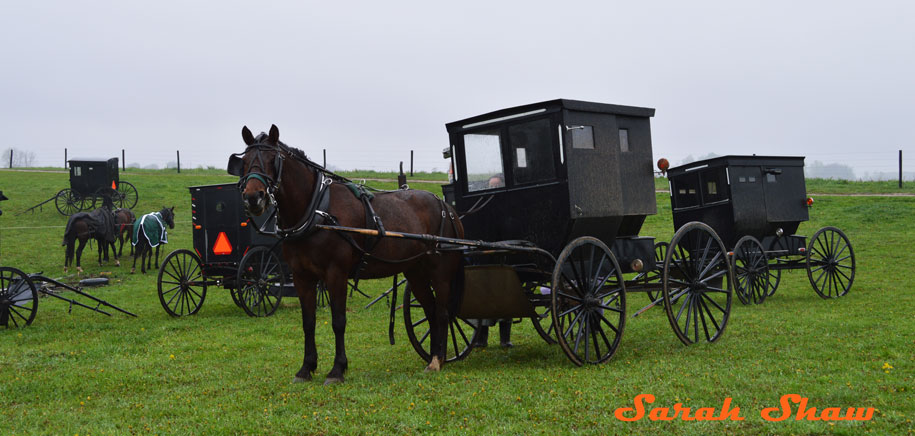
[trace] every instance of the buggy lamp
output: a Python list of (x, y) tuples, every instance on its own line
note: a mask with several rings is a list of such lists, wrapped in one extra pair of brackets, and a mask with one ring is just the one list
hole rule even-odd
[(642, 270), (644, 266), (643, 262), (639, 259), (635, 259), (631, 262), (630, 266), (633, 271), (638, 272), (642, 271)]
[(781, 237), (783, 236), (784, 232), (785, 231), (781, 228), (778, 228), (775, 233), (776, 233), (776, 236), (780, 238)]
[(248, 224), (246, 220), (245, 222), (241, 222), (240, 225), (242, 227), (246, 227)]
[(657, 163), (657, 167), (663, 172), (666, 173), (669, 168), (669, 161), (665, 158), (660, 158)]
[(198, 224), (199, 225), (194, 225), (194, 229), (197, 230), (203, 229), (202, 228), (202, 226)]
[(806, 205), (811, 208), (814, 202), (814, 201), (812, 197), (808, 197), (806, 200)]

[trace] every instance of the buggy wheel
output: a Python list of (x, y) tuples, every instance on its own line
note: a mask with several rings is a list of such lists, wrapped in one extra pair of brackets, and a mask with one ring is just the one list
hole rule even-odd
[(679, 229), (672, 239), (662, 270), (663, 299), (669, 321), (676, 335), (684, 344), (688, 345), (699, 341), (701, 331), (706, 342), (713, 342), (720, 338), (727, 324), (730, 312), (732, 299), (732, 272), (724, 245), (713, 229), (705, 224), (691, 221)]
[(205, 275), (200, 261), (196, 254), (186, 249), (180, 249), (172, 252), (162, 261), (158, 276), (158, 294), (161, 305), (170, 316), (177, 317), (196, 314), (205, 300), (207, 285), (205, 281)]
[(286, 275), (278, 254), (264, 246), (256, 246), (248, 251), (241, 259), (238, 270), (236, 284), (239, 294), (239, 299), (242, 307), (250, 317), (264, 317), (273, 315), (278, 308), (282, 297), (282, 290), (286, 280)]
[(10, 267), (0, 267), (0, 326), (8, 328), (20, 328), (31, 324), (37, 314), (38, 300), (38, 292), (34, 284), (28, 276), (20, 270)]
[(230, 295), (232, 299), (236, 306), (244, 310), (244, 306), (243, 306), (238, 288), (237, 287), (235, 288), (230, 288)]
[(318, 281), (316, 288), (317, 296), (317, 307), (322, 307), (320, 308), (326, 307), (329, 303), (329, 298), (327, 289), (326, 284), (322, 281)]
[[(643, 281), (647, 284), (657, 278), (659, 274), (658, 271), (661, 267), (666, 256), (669, 246), (667, 242), (660, 241), (655, 244), (655, 257), (656, 269), (653, 275), (651, 272), (642, 274)], [(656, 291), (648, 290), (647, 295), (652, 303), (662, 296), (661, 290)]]
[(806, 267), (809, 280), (815, 292), (824, 299), (841, 297), (847, 294), (851, 287), (855, 276), (855, 258), (852, 246), (846, 235), (836, 227), (824, 227), (817, 231), (811, 239), (807, 248), (806, 257)]
[[(430, 323), (424, 312), (420, 303), (412, 294), (408, 281), (404, 288), (403, 305), (404, 321), (408, 338), (414, 349), (424, 361), (430, 362), (432, 356), (430, 352), (431, 342), (431, 334)], [(446, 330), (445, 347), (445, 362), (451, 362), (465, 358), (472, 350), (471, 344), (476, 332), (476, 326), (467, 320), (459, 317), (452, 317)]]
[(625, 290), (624, 281), (616, 258), (604, 243), (594, 237), (580, 237), (569, 243), (560, 254), (553, 272), (551, 295), (553, 323), (557, 330), (558, 342), (570, 360), (577, 365), (602, 363), (612, 357), (619, 345), (625, 324)]
[(770, 274), (767, 256), (760, 242), (752, 236), (746, 235), (739, 239), (734, 249), (733, 263), (735, 282), (735, 291), (742, 304), (761, 304), (767, 296), (770, 285)]
[(101, 199), (103, 205), (104, 203), (104, 198), (110, 198), (115, 209), (121, 207), (118, 202), (117, 192), (109, 187), (101, 187), (94, 192), (93, 197), (95, 199)]
[(555, 326), (554, 326), (551, 313), (552, 309), (551, 298), (548, 294), (544, 294), (543, 289), (547, 289), (540, 282), (523, 283), (525, 294), (533, 304), (537, 316), (530, 318), (535, 329), (540, 336), (546, 343), (551, 345), (557, 343)]
[(62, 215), (69, 216), (80, 211), (80, 199), (78, 194), (69, 189), (63, 189), (57, 193), (54, 203), (57, 209)]
[(115, 203), (118, 207), (122, 208), (133, 209), (136, 205), (138, 201), (138, 191), (130, 182), (120, 181), (117, 185)]

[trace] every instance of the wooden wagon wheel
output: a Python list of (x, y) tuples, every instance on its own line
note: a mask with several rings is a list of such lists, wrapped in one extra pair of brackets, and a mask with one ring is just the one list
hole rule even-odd
[(138, 191), (131, 183), (124, 181), (120, 181), (117, 185), (116, 205), (121, 208), (133, 209), (136, 205), (138, 201)]
[(625, 324), (625, 287), (621, 271), (615, 256), (605, 244), (596, 238), (586, 236), (575, 239), (566, 246), (559, 255), (552, 277), (552, 318), (558, 334), (558, 342), (570, 360), (577, 365), (602, 363), (612, 357), (619, 345)]
[(551, 345), (557, 343), (556, 331), (551, 314), (552, 310), (551, 296), (548, 294), (549, 288), (543, 285), (549, 285), (549, 283), (533, 282), (527, 282), (522, 285), (525, 295), (532, 301), (537, 316), (530, 318), (535, 329), (540, 336), (546, 343)]
[(55, 205), (57, 209), (62, 215), (69, 216), (80, 211), (80, 198), (78, 194), (70, 189), (62, 189), (55, 197)]
[(207, 285), (201, 262), (195, 253), (185, 249), (180, 249), (172, 252), (163, 260), (158, 276), (158, 294), (161, 305), (169, 315), (176, 317), (197, 314), (205, 299)]
[(676, 335), (684, 344), (688, 345), (700, 341), (700, 330), (707, 342), (713, 342), (720, 338), (727, 324), (731, 308), (732, 296), (732, 276), (731, 267), (723, 242), (708, 225), (698, 222), (690, 222), (679, 229), (672, 239), (662, 270), (662, 280), (664, 304), (670, 323)]
[[(409, 281), (404, 288), (403, 305), (404, 321), (408, 338), (414, 349), (424, 361), (429, 362), (432, 357), (429, 350), (431, 345), (430, 333), (430, 323), (425, 314), (421, 305), (411, 293)], [(450, 362), (463, 359), (471, 352), (472, 348), (471, 344), (477, 330), (475, 325), (465, 319), (458, 317), (454, 317), (446, 330), (446, 340), (445, 361)]]
[(34, 284), (28, 276), (20, 270), (10, 267), (0, 267), (0, 326), (8, 328), (20, 328), (31, 324), (37, 314), (38, 300), (38, 292)]
[(815, 292), (824, 299), (841, 297), (848, 293), (852, 285), (855, 275), (855, 255), (850, 241), (842, 231), (834, 227), (823, 227), (814, 234), (809, 243), (806, 254), (806, 268), (809, 280)]
[(746, 235), (739, 239), (734, 249), (733, 263), (735, 282), (735, 291), (742, 304), (761, 304), (769, 294), (770, 282), (770, 275), (768, 258), (762, 245), (754, 236)]
[[(660, 241), (655, 244), (654, 247), (656, 270), (652, 272), (644, 273), (639, 274), (639, 278), (643, 279), (646, 284), (655, 281), (660, 275), (660, 271), (667, 253), (669, 244), (666, 242)], [(661, 291), (656, 291), (650, 289), (646, 292), (651, 303), (661, 297)]]
[(236, 284), (239, 293), (238, 298), (242, 307), (250, 317), (264, 317), (273, 315), (279, 306), (282, 299), (282, 291), (287, 279), (287, 275), (279, 257), (275, 252), (264, 246), (256, 246), (249, 250), (241, 259), (238, 270)]

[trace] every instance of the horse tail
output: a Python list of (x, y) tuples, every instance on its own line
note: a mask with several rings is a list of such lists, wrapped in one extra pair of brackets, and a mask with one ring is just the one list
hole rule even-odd
[(61, 246), (66, 246), (76, 239), (74, 224), (74, 220), (73, 216), (70, 216), (67, 223), (64, 234), (63, 239)]
[(455, 317), (462, 303), (465, 289), (465, 260), (463, 256), (461, 256), (455, 275), (451, 282), (451, 291), (449, 295), (448, 308), (448, 312), (452, 318)]

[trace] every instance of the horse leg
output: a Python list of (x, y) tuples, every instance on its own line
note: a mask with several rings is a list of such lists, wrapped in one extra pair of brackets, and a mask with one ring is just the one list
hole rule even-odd
[(98, 263), (100, 268), (103, 264), (102, 265), (103, 252), (104, 254), (104, 259), (106, 263), (108, 260), (108, 256), (107, 243), (102, 239), (96, 239), (98, 250)]
[(330, 299), (332, 319), (332, 327), (335, 337), (335, 356), (333, 365), (331, 370), (326, 377), (325, 385), (344, 382), (344, 374), (348, 366), (348, 361), (345, 351), (346, 302), (347, 292), (347, 275), (339, 269), (335, 269), (328, 272), (328, 274), (325, 278)]
[[(430, 327), (434, 321), (434, 331), (438, 331), (439, 345), (437, 353), (431, 353), (433, 357), (427, 370), (434, 371), (440, 370), (445, 361), (446, 355), (447, 343), (447, 332), (450, 322), (450, 317), (448, 305), (450, 300), (451, 284), (450, 278), (453, 274), (442, 277), (442, 274), (433, 274), (431, 285), (435, 290), (434, 304), (435, 310), (434, 312), (435, 318), (430, 320)], [(438, 365), (434, 367), (435, 362), (438, 357)]]
[(142, 246), (138, 245), (136, 248), (136, 253), (134, 256), (133, 262), (131, 270), (131, 273), (135, 273), (137, 258), (140, 257), (141, 259), (141, 269), (143, 265), (142, 262), (141, 251), (142, 253)]
[(156, 246), (155, 253), (155, 268), (158, 269), (159, 267), (159, 263), (158, 258), (159, 260), (159, 254), (160, 248), (162, 244), (160, 244)]
[(302, 366), (295, 376), (293, 381), (298, 382), (311, 381), (313, 372), (317, 369), (317, 354), (315, 340), (316, 310), (316, 290), (317, 280), (300, 274), (294, 274), (293, 279), (299, 298), (301, 307), (302, 325), (304, 337), (304, 349), (303, 362)]
[(404, 275), (408, 281), (410, 286), (411, 292), (415, 297), (422, 307), (426, 318), (429, 322), (430, 330), (430, 347), (429, 351), (431, 358), (425, 371), (439, 371), (443, 362), (444, 348), (443, 330), (440, 329), (437, 320), (437, 299), (433, 294), (430, 285), (430, 281), (426, 274), (418, 274), (414, 272), (405, 272)]
[(81, 255), (88, 239), (79, 238), (79, 244), (76, 250), (76, 265), (78, 274), (82, 274), (83, 270), (81, 267)]
[(114, 240), (106, 245), (110, 246), (111, 251), (114, 258), (115, 264), (118, 267), (120, 267), (119, 255), (116, 249)]

